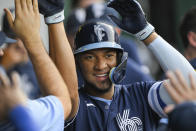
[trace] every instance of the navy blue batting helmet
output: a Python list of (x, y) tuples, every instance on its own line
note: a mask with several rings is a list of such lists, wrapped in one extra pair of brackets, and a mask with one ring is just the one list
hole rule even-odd
[(101, 21), (91, 21), (81, 26), (78, 31), (75, 38), (75, 43), (76, 49), (74, 52), (75, 55), (78, 55), (77, 54), (91, 50), (105, 48), (109, 48), (118, 50), (118, 52), (122, 54), (118, 66), (113, 68), (112, 69), (110, 72), (110, 78), (113, 83), (117, 84), (121, 82), (124, 79), (126, 71), (126, 65), (128, 56), (127, 52), (124, 52), (119, 42), (119, 38), (118, 35), (112, 26), (108, 24)]

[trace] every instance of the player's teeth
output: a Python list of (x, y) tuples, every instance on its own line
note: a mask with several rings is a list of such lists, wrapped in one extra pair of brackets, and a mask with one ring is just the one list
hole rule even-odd
[(108, 74), (103, 74), (101, 75), (95, 75), (101, 77), (103, 76), (106, 76)]

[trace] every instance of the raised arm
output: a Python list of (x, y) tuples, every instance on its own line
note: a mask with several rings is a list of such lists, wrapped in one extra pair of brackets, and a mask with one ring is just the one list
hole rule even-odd
[[(109, 3), (109, 6), (115, 9), (119, 12), (122, 17), (122, 20), (120, 20), (114, 17), (115, 16), (110, 16), (113, 21), (120, 27), (124, 30), (130, 33), (136, 37), (138, 39), (144, 42), (155, 56), (161, 65), (164, 71), (173, 70), (179, 69), (183, 74), (183, 75), (187, 81), (188, 79), (188, 74), (191, 73), (196, 77), (194, 69), (192, 67), (186, 59), (176, 50), (170, 45), (154, 31), (154, 27), (150, 24), (148, 23), (146, 19), (143, 11), (139, 3), (135, 0), (113, 0), (113, 1)], [(162, 99), (165, 104), (167, 104), (174, 103), (163, 86), (163, 84), (162, 84), (159, 91), (161, 99)]]
[[(76, 70), (74, 57), (70, 46), (66, 36), (64, 28), (64, 25), (61, 21), (61, 23), (49, 25), (50, 43), (51, 46), (50, 47), (50, 54), (55, 57), (53, 57), (53, 61), (55, 61), (55, 63), (62, 76), (68, 87), (69, 93), (71, 99), (72, 105), (72, 113), (71, 113), (69, 118), (73, 118), (77, 112), (78, 108), (78, 103), (79, 105), (78, 99), (79, 101), (78, 92), (78, 86)], [(52, 38), (52, 42), (51, 40)]]
[[(74, 117), (77, 112), (78, 108), (78, 102), (79, 98), (78, 97), (78, 86), (76, 70), (74, 57), (64, 29), (64, 25), (62, 21), (64, 20), (64, 0), (55, 0), (56, 4), (53, 4), (53, 0), (41, 0), (43, 1), (39, 1), (39, 5), (40, 11), (45, 17), (45, 21), (48, 25), (49, 33), (49, 52), (50, 56), (61, 74), (68, 87), (72, 104), (72, 111), (68, 119), (70, 119)], [(55, 16), (58, 16), (58, 18), (54, 20)]]
[(70, 98), (67, 87), (62, 78), (59, 72), (54, 64), (48, 55), (43, 46), (40, 36), (40, 17), (38, 8), (38, 4), (37, 0), (15, 0), (15, 21), (11, 13), (8, 9), (5, 9), (9, 23), (11, 28), (24, 43), (25, 46), (28, 52), (32, 62), (38, 79), (41, 85), (41, 89), (46, 96), (51, 95), (53, 95), (57, 97), (61, 102), (63, 106), (64, 110), (64, 115), (66, 119), (70, 115), (71, 109), (71, 103)]

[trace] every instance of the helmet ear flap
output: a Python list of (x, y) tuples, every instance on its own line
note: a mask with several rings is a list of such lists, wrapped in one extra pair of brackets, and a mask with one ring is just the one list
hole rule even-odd
[(123, 55), (123, 52), (119, 50), (117, 52), (117, 64), (118, 66), (121, 62), (121, 59)]
[(119, 55), (122, 54), (122, 55), (119, 61), (120, 62), (117, 67), (113, 67), (110, 71), (109, 77), (112, 82), (113, 83), (118, 84), (125, 78), (126, 72), (126, 68), (128, 56), (128, 53), (126, 52), (121, 52), (123, 53), (119, 53)]

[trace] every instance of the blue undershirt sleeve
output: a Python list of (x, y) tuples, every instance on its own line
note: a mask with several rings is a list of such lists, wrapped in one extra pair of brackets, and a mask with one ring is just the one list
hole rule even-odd
[(9, 117), (11, 121), (14, 125), (18, 131), (38, 131), (40, 130), (37, 123), (36, 122), (32, 117), (30, 113), (28, 111), (26, 107), (19, 105), (17, 106), (10, 111), (9, 116)]

